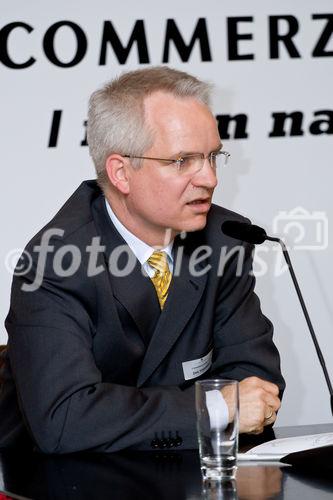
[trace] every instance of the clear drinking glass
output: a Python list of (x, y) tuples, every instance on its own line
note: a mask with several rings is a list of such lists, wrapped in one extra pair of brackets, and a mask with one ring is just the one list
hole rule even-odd
[[(239, 399), (238, 382), (233, 380), (217, 379), (210, 380), (201, 380), (196, 382), (196, 399), (197, 427), (201, 468), (204, 479), (225, 480), (230, 480), (235, 478), (237, 466), (238, 437), (239, 431)], [(228, 402), (228, 408), (220, 392), (222, 388)]]

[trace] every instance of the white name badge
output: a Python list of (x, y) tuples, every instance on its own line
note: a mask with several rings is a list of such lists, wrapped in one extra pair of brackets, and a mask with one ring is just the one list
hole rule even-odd
[(212, 358), (213, 348), (208, 354), (203, 357), (194, 360), (183, 362), (182, 364), (184, 375), (185, 380), (189, 380), (198, 377), (207, 371), (211, 367), (212, 363)]

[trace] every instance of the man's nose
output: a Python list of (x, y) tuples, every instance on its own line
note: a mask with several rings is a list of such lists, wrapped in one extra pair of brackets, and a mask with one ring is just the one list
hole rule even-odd
[(192, 180), (192, 184), (197, 187), (205, 187), (210, 189), (214, 189), (218, 183), (216, 174), (216, 170), (210, 164), (209, 158), (205, 158), (204, 163), (201, 169), (193, 176)]

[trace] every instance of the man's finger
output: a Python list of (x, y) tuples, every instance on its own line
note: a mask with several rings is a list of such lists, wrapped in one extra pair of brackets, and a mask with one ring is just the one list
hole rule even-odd
[(278, 396), (279, 394), (279, 387), (275, 384), (261, 379), (262, 384), (261, 385), (262, 388), (266, 391), (275, 396)]
[(263, 426), (261, 427), (259, 427), (248, 432), (248, 434), (253, 434), (255, 435), (260, 434), (262, 433), (264, 429), (263, 430)]
[(263, 425), (265, 426), (270, 425), (275, 422), (277, 416), (275, 412), (273, 411), (271, 411), (268, 415), (268, 416), (264, 418), (264, 422)]
[(266, 391), (275, 396), (279, 396), (279, 387), (275, 384), (266, 380), (262, 379), (258, 377), (253, 376), (247, 378), (243, 380), (240, 384), (241, 386), (244, 382), (246, 385), (250, 385), (254, 387), (260, 387)]
[(270, 407), (275, 411), (279, 410), (280, 406), (281, 406), (281, 402), (279, 398), (271, 395), (272, 394), (266, 393), (263, 399), (266, 405)]

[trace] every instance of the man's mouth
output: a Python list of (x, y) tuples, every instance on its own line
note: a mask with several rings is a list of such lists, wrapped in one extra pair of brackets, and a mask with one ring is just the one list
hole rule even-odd
[(205, 214), (209, 211), (211, 204), (211, 199), (209, 198), (203, 198), (199, 199), (196, 199), (189, 202), (187, 204), (193, 211), (194, 213), (199, 214)]
[(210, 203), (210, 199), (208, 198), (204, 198), (200, 199), (197, 199), (187, 203), (190, 205), (195, 205), (208, 204)]

